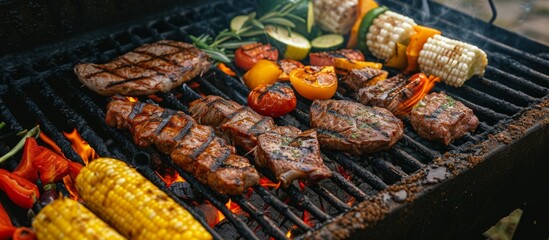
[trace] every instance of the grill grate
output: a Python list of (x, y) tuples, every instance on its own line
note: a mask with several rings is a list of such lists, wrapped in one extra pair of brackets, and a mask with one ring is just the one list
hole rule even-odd
[[(230, 197), (219, 195), (171, 163), (170, 159), (150, 149), (138, 149), (128, 134), (110, 127), (105, 122), (105, 107), (109, 99), (98, 95), (81, 86), (71, 70), (77, 62), (106, 62), (143, 44), (163, 39), (190, 41), (187, 35), (212, 34), (224, 27), (233, 16), (251, 11), (251, 1), (226, 1), (190, 9), (178, 9), (142, 24), (123, 25), (119, 29), (100, 33), (94, 39), (86, 39), (59, 49), (49, 49), (44, 52), (1, 59), (4, 74), (0, 83), (0, 115), (14, 133), (39, 123), (42, 130), (58, 144), (66, 156), (74, 161), (83, 162), (62, 133), (75, 128), (99, 155), (116, 157), (133, 165), (146, 177), (186, 208), (207, 227), (207, 218), (194, 201), (178, 198), (176, 193), (164, 183), (151, 167), (151, 161), (158, 159), (172, 167), (192, 186), (193, 192), (211, 204), (225, 216), (225, 220), (208, 229), (215, 238), (285, 239), (289, 230), (298, 238), (305, 237), (301, 233), (320, 228), (329, 221), (349, 211), (358, 203), (372, 198), (384, 190), (422, 170), (444, 154), (465, 151), (467, 147), (487, 139), (497, 126), (508, 122), (549, 95), (549, 77), (543, 73), (549, 65), (549, 61), (532, 53), (537, 46), (547, 53), (549, 48), (528, 42), (523, 45), (526, 49), (518, 49), (510, 37), (500, 41), (489, 37), (489, 33), (501, 33), (505, 30), (486, 27), (476, 20), (434, 3), (429, 21), (419, 21), (442, 30), (445, 35), (477, 44), (487, 52), (490, 63), (485, 76), (469, 81), (461, 88), (453, 88), (440, 84), (434, 90), (443, 91), (473, 109), (481, 122), (476, 132), (468, 135), (446, 147), (421, 139), (406, 122), (405, 136), (389, 151), (362, 157), (352, 157), (332, 151), (323, 151), (325, 161), (335, 175), (316, 186), (293, 185), (285, 189), (274, 189), (263, 186), (254, 186), (248, 194)], [(201, 87), (192, 90), (186, 83), (173, 92), (159, 94), (162, 106), (187, 112), (187, 103), (200, 97), (199, 93), (214, 94), (245, 104), (249, 90), (238, 81), (216, 69), (194, 80)], [(301, 99), (295, 111), (275, 120), (279, 125), (293, 125), (301, 129), (309, 128), (309, 102)], [(414, 8), (395, 0), (380, 1), (393, 10)], [(229, 200), (240, 207), (245, 214), (234, 214), (226, 205)], [(414, 10), (403, 12), (414, 19), (424, 19), (424, 12)], [(454, 23), (464, 19), (471, 24), (471, 29)], [(28, 218), (15, 218), (14, 223), (28, 225)], [(274, 177), (268, 172), (260, 173), (274, 182)], [(9, 215), (25, 216), (21, 209)], [(349, 99), (338, 93), (335, 99)], [(150, 99), (141, 98), (143, 102), (156, 103)], [(6, 202), (5, 197), (0, 195), (2, 203)]]

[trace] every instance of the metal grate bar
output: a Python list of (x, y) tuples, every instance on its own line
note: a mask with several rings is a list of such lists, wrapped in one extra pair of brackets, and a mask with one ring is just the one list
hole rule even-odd
[(350, 207), (324, 188), (318, 185), (313, 185), (311, 186), (306, 186), (310, 189), (316, 193), (328, 202), (337, 209), (342, 212), (346, 211), (346, 210), (350, 209)]
[(512, 115), (522, 110), (522, 108), (504, 100), (494, 97), (467, 85), (464, 85), (459, 88), (448, 87), (444, 86), (444, 89), (446, 89), (446, 92), (450, 92), (464, 97), (468, 97), (477, 101), (474, 102), (480, 103), (484, 106), (497, 111), (508, 115)]
[(415, 140), (411, 137), (406, 134), (405, 133), (400, 141), (404, 144), (404, 145), (413, 149), (428, 157), (429, 159), (433, 159), (439, 157), (440, 153), (431, 149), (420, 143)]
[(313, 204), (310, 199), (294, 186), (291, 185), (287, 188), (283, 189), (283, 192), (284, 191), (294, 198), (295, 201), (308, 211), (316, 218), (320, 221), (324, 222), (330, 218), (330, 216), (320, 209)]
[[(493, 124), (494, 123), (502, 119), (504, 119), (508, 117), (508, 115), (496, 112), (495, 111), (491, 109), (477, 104), (465, 99), (462, 97), (452, 92), (447, 92), (447, 94), (451, 96), (453, 98), (461, 102), (470, 108), (474, 110), (475, 113), (480, 114), (485, 117), (489, 120), (491, 120)], [(437, 87), (434, 88), (438, 91), (441, 91), (441, 88), (437, 86)]]
[(529, 105), (530, 104), (538, 101), (538, 99), (519, 91), (502, 84), (498, 84), (496, 81), (489, 79), (485, 77), (483, 77), (477, 81), (476, 82), (480, 83), (486, 87), (497, 90), (497, 91), (505, 94), (508, 100), (509, 99), (515, 99), (519, 100), (521, 106), (524, 107)]
[(388, 183), (392, 184), (398, 181), (407, 176), (408, 176), (408, 174), (404, 172), (399, 168), (395, 166), (387, 160), (377, 156), (375, 156), (367, 158), (370, 163), (376, 168), (382, 171), (385, 176), (385, 178), (389, 178), (390, 179), (385, 179), (385, 182), (390, 182)]
[(258, 209), (254, 206), (248, 201), (241, 196), (235, 196), (231, 198), (235, 202), (254, 219), (263, 227), (264, 231), (276, 239), (287, 239), (285, 235), (277, 225), (270, 218), (266, 217), (264, 212)]
[(62, 149), (66, 149), (66, 157), (70, 159), (79, 163), (84, 164), (82, 159), (72, 148), (70, 143), (59, 131), (55, 126), (44, 113), (37, 104), (20, 89), (16, 89), (15, 91), (18, 96), (22, 98), (25, 103), (30, 111), (35, 115), (40, 123), (41, 129), (48, 134), (57, 145)]
[(363, 201), (369, 197), (361, 190), (356, 186), (350, 182), (340, 174), (335, 171), (332, 171), (332, 175), (333, 175), (331, 179), (333, 182), (344, 190), (357, 200), (359, 201)]
[(424, 167), (425, 165), (414, 157), (409, 154), (405, 151), (403, 150), (399, 147), (394, 147), (389, 150), (389, 152), (395, 156), (397, 160), (395, 161), (400, 161), (404, 164), (411, 167), (414, 171)]
[(10, 129), (16, 132), (20, 132), (24, 130), (24, 129), (19, 123), (11, 112), (6, 106), (4, 103), (3, 99), (0, 96), (0, 114), (2, 117), (3, 121), (5, 121)]
[(254, 187), (255, 192), (261, 195), (262, 199), (271, 206), (281, 213), (288, 219), (293, 223), (303, 230), (309, 230), (310, 228), (306, 223), (301, 220), (296, 214), (291, 211), (287, 204), (286, 204), (281, 201), (269, 191), (262, 186), (254, 186)]
[(519, 77), (509, 72), (504, 71), (500, 69), (496, 66), (492, 66), (488, 65), (486, 71), (487, 74), (492, 75), (492, 74), (506, 80), (501, 82), (503, 83), (508, 82), (513, 84), (517, 87), (523, 92), (536, 98), (538, 98), (549, 94), (549, 90), (538, 85), (537, 84), (522, 77)]

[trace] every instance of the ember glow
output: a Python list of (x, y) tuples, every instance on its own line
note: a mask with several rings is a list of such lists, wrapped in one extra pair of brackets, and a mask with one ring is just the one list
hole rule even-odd
[(81, 136), (77, 131), (75, 128), (71, 133), (63, 133), (67, 139), (71, 142), (72, 147), (82, 159), (86, 165), (87, 165), (89, 161), (94, 159), (99, 158), (99, 156), (95, 151)]
[(134, 97), (125, 97), (131, 102), (138, 102), (138, 98)]
[(442, 80), (438, 77), (431, 75), (428, 78), (424, 73), (420, 73), (411, 77), (412, 81), (412, 85), (415, 81), (419, 81), (418, 85), (414, 89), (414, 95), (409, 98), (405, 101), (401, 103), (395, 111), (394, 114), (401, 117), (409, 113), (416, 104), (434, 87), (436, 83)]
[(166, 183), (167, 187), (170, 187), (173, 183), (178, 182), (186, 182), (186, 180), (182, 177), (180, 175), (176, 170), (170, 167), (164, 167), (154, 172)]
[[(241, 212), (242, 212), (242, 210), (237, 204), (233, 203), (231, 199), (229, 199), (229, 200), (225, 205), (228, 209), (230, 211), (233, 213), (237, 214)], [(220, 212), (222, 211), (218, 211), (218, 222), (220, 222), (225, 219), (225, 216)]]
[(79, 196), (72, 179), (69, 175), (68, 175), (63, 178), (63, 183), (65, 187), (65, 188), (69, 193), (69, 198), (79, 201)]
[(274, 183), (265, 177), (261, 177), (259, 181), (260, 181), (260, 185), (266, 188), (271, 189), (277, 189), (281, 186), (281, 182), (279, 181), (278, 183)]

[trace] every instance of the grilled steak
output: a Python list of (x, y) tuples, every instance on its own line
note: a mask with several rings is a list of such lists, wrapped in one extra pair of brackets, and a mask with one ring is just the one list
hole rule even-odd
[(222, 136), (234, 145), (241, 147), (246, 151), (250, 151), (254, 149), (257, 144), (257, 136), (267, 132), (275, 132), (284, 135), (287, 133), (300, 133), (299, 129), (289, 126), (277, 126), (272, 118), (261, 115), (257, 113), (250, 108), (239, 104), (233, 101), (227, 100), (215, 95), (209, 95), (205, 97), (194, 101), (189, 104), (189, 111), (193, 117), (198, 123), (211, 126), (216, 128), (218, 136)]
[(201, 182), (208, 185), (217, 192), (235, 195), (240, 194), (249, 187), (259, 183), (259, 176), (257, 172), (245, 157), (236, 155), (234, 147), (227, 145), (225, 140), (216, 136), (212, 127), (197, 124), (191, 117), (182, 112), (165, 109), (155, 105), (138, 102), (132, 102), (121, 99), (114, 99), (107, 105), (106, 123), (120, 129), (129, 129), (137, 145), (144, 147), (155, 145), (161, 152), (170, 156), (174, 163), (193, 175)]
[(294, 136), (282, 135), (275, 133), (265, 133), (258, 136), (258, 145), (255, 151), (255, 158), (258, 165), (270, 169), (277, 177), (283, 186), (288, 186), (294, 179), (304, 179), (308, 184), (312, 184), (324, 179), (332, 176), (331, 171), (325, 166), (321, 157), (316, 131), (311, 129)]
[(426, 139), (441, 142), (446, 145), (463, 136), (466, 132), (475, 130), (479, 123), (478, 118), (474, 115), (473, 111), (462, 103), (456, 100), (442, 92), (438, 93), (432, 93), (426, 96), (419, 102), (414, 107), (410, 115), (410, 122), (415, 131), (422, 137)]
[(166, 92), (197, 76), (208, 70), (211, 65), (206, 54), (191, 44), (167, 40), (162, 40), (151, 44), (146, 44), (123, 55), (108, 63), (102, 64), (95, 64), (91, 63), (77, 64), (74, 69), (75, 73), (80, 81), (89, 88), (102, 95), (113, 95), (117, 94), (126, 95), (146, 95), (158, 92)]
[(396, 143), (401, 137), (403, 133), (403, 123), (390, 112), (384, 108), (374, 107), (368, 107), (356, 102), (343, 100), (317, 100), (312, 103), (310, 114), (311, 126), (317, 129), (320, 144), (324, 148), (342, 151), (350, 153), (354, 155), (359, 155), (388, 149)]
[[(219, 134), (227, 139), (235, 145), (241, 147), (246, 151), (252, 151), (257, 146), (255, 153), (255, 158), (261, 166), (269, 168), (286, 187), (295, 179), (305, 179), (309, 184), (331, 176), (331, 172), (323, 163), (315, 133), (309, 131), (302, 133), (298, 128), (287, 126), (276, 126), (272, 118), (263, 116), (244, 106), (217, 96), (211, 95), (191, 102), (189, 110), (193, 117), (200, 123), (215, 127)], [(291, 146), (283, 145), (292, 142)]]
[(342, 78), (342, 83), (355, 92), (359, 91), (360, 89), (378, 81), (386, 79), (388, 75), (388, 71), (372, 68), (367, 67), (362, 69), (354, 69), (350, 71), (348, 75)]

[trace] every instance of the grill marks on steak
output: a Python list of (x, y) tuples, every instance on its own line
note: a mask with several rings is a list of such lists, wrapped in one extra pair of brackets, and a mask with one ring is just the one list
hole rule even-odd
[(165, 109), (156, 105), (137, 102), (133, 103), (122, 99), (114, 99), (107, 105), (106, 123), (120, 129), (129, 129), (136, 144), (142, 147), (154, 145), (163, 153), (169, 155), (174, 163), (193, 175), (201, 182), (208, 185), (218, 193), (235, 195), (240, 194), (249, 187), (259, 183), (259, 175), (246, 158), (236, 155), (234, 147), (227, 145), (225, 140), (216, 136), (213, 128), (197, 124), (194, 119), (182, 112)]
[(275, 133), (266, 133), (258, 136), (258, 145), (255, 154), (255, 158), (258, 165), (270, 169), (281, 182), (283, 186), (288, 186), (294, 179), (304, 179), (309, 184), (315, 183), (323, 179), (331, 177), (332, 174), (329, 168), (325, 166), (321, 157), (316, 131), (311, 129), (295, 135), (282, 135)]
[(392, 112), (396, 110), (401, 103), (413, 96), (416, 87), (418, 87), (420, 83), (420, 79), (407, 79), (403, 74), (399, 74), (393, 77), (386, 79), (388, 73), (386, 71), (369, 68), (351, 70), (349, 75), (342, 80), (347, 86), (355, 92), (355, 99), (365, 105), (374, 106), (385, 108)]
[(410, 122), (415, 131), (422, 137), (426, 139), (440, 142), (446, 145), (463, 136), (468, 132), (475, 130), (479, 123), (478, 118), (474, 115), (473, 111), (462, 103), (445, 94), (443, 91), (439, 93), (432, 93), (424, 97), (412, 110), (410, 116)]
[(343, 100), (315, 100), (310, 109), (311, 126), (317, 129), (321, 146), (328, 149), (343, 151), (355, 155), (359, 155), (388, 149), (394, 145), (403, 135), (403, 122), (386, 109), (377, 107), (368, 107), (356, 102)]
[[(272, 118), (260, 115), (248, 107), (243, 106), (233, 101), (226, 100), (218, 96), (209, 95), (201, 99), (196, 100), (190, 103), (189, 112), (199, 123), (214, 127), (219, 135), (225, 138), (236, 146), (242, 147), (246, 151), (251, 151), (255, 149), (254, 154), (258, 164), (271, 170), (284, 186), (289, 185), (294, 179), (303, 179), (310, 184), (332, 176), (330, 170), (324, 165), (320, 154), (318, 141), (314, 130), (303, 132), (292, 126), (276, 126)], [(284, 144), (290, 142), (294, 143), (292, 145)]]
[(199, 75), (208, 70), (211, 66), (206, 54), (192, 45), (187, 43), (167, 40), (162, 40), (151, 44), (147, 44), (133, 50), (119, 57), (108, 63), (102, 64), (95, 64), (91, 63), (77, 64), (74, 69), (75, 73), (80, 81), (89, 88), (102, 95), (113, 95), (117, 94), (128, 95), (146, 95), (158, 92), (166, 92)]

